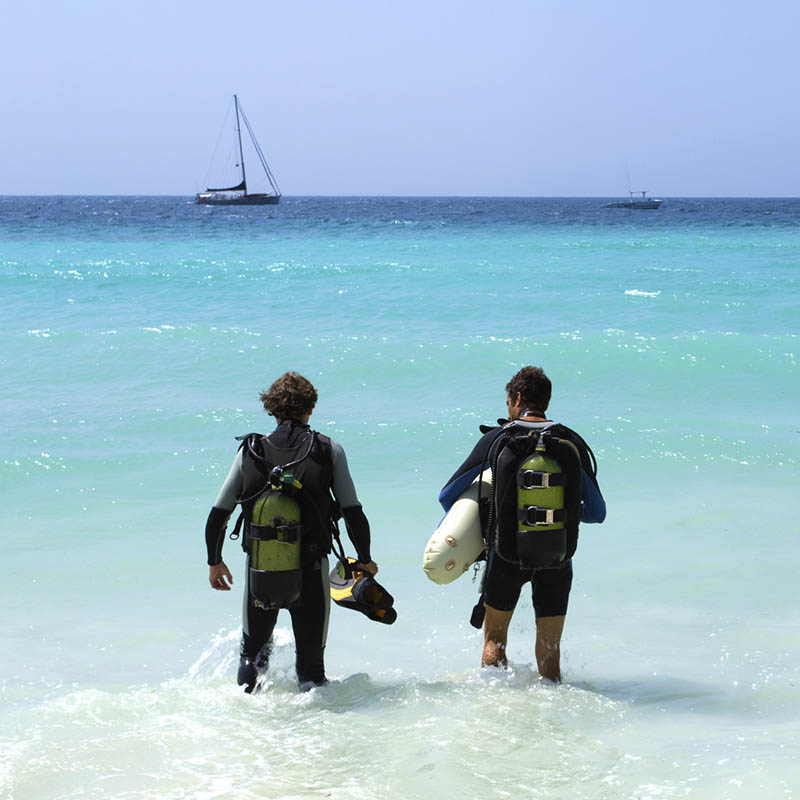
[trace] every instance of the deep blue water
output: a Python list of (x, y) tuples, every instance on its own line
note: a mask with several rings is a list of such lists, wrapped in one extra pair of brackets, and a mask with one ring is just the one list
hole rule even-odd
[(290, 230), (301, 231), (310, 225), (332, 231), (358, 225), (391, 235), (396, 232), (385, 225), (411, 226), (413, 233), (449, 226), (479, 227), (492, 226), (583, 226), (605, 229), (641, 229), (651, 231), (710, 227), (728, 229), (797, 227), (800, 219), (800, 198), (666, 198), (658, 211), (635, 211), (603, 208), (604, 203), (618, 198), (600, 198), (308, 197), (284, 197), (277, 207), (199, 207), (184, 197), (75, 197), (71, 196), (19, 197), (0, 197), (4, 235), (27, 237), (33, 230), (49, 239), (71, 234), (77, 237), (101, 233), (104, 240), (124, 236), (123, 230), (139, 239), (183, 238), (194, 235), (232, 235), (246, 230), (249, 235), (269, 235)]

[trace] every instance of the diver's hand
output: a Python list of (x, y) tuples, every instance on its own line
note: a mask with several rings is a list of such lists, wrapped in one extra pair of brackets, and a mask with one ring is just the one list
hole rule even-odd
[(373, 560), (367, 563), (359, 562), (356, 568), (374, 577), (378, 570), (378, 566)]
[(221, 562), (209, 567), (209, 582), (212, 588), (216, 590), (229, 591), (233, 582), (233, 577), (223, 560)]

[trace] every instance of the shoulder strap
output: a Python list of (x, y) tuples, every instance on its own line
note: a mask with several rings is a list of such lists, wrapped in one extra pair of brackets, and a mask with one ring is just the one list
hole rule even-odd
[[(492, 487), (484, 537), (487, 545), (491, 545), (495, 537), (495, 526), (497, 519), (497, 465), (500, 454), (513, 434), (511, 430), (515, 423), (511, 422), (504, 424), (489, 447), (487, 458), (492, 477)], [(479, 489), (478, 504), (480, 508), (482, 481), (479, 481)]]
[(251, 432), (246, 434), (240, 435), (235, 437), (236, 441), (240, 442), (239, 447), (240, 450), (249, 450), (257, 446), (257, 443), (263, 438), (263, 434), (255, 432)]

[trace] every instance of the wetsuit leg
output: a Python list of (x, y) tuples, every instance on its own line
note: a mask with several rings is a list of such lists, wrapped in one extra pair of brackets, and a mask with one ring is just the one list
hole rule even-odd
[(489, 554), (483, 588), (485, 604), (500, 611), (513, 611), (518, 601), (523, 584), (531, 578), (531, 572), (520, 570), (518, 566), (501, 559), (492, 548)]
[(327, 682), (324, 667), (324, 651), (326, 643), (330, 608), (329, 570), (327, 556), (303, 568), (303, 588), (299, 604), (290, 610), (296, 648), (296, 672), (301, 688), (309, 688), (313, 685), (321, 685)]
[(571, 560), (558, 569), (539, 570), (533, 574), (532, 587), (532, 598), (536, 617), (566, 616), (569, 596), (573, 579)]
[[(266, 610), (255, 606), (249, 590), (249, 582), (246, 576), (245, 582), (243, 618), (243, 633), (240, 654), (240, 661), (237, 678), (237, 683), (245, 687), (244, 691), (249, 694), (254, 690), (259, 672), (267, 668), (270, 652), (272, 635), (278, 616), (278, 610)], [(245, 574), (249, 577), (249, 557)]]
[(262, 658), (265, 666), (269, 654), (268, 652), (273, 632), (278, 616), (278, 609), (267, 610), (256, 607), (250, 599), (247, 610), (247, 625), (243, 632), (242, 653), (255, 660), (263, 650), (266, 655)]

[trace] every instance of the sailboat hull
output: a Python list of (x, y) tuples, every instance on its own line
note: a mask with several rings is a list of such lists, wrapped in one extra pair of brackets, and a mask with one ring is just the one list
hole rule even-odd
[(634, 200), (628, 201), (614, 202), (603, 205), (606, 208), (622, 208), (642, 210), (653, 209), (658, 209), (661, 204), (662, 200)]
[(257, 193), (235, 196), (210, 195), (205, 193), (196, 195), (195, 204), (206, 205), (221, 205), (225, 206), (236, 205), (278, 205), (280, 202), (281, 195), (276, 195)]

